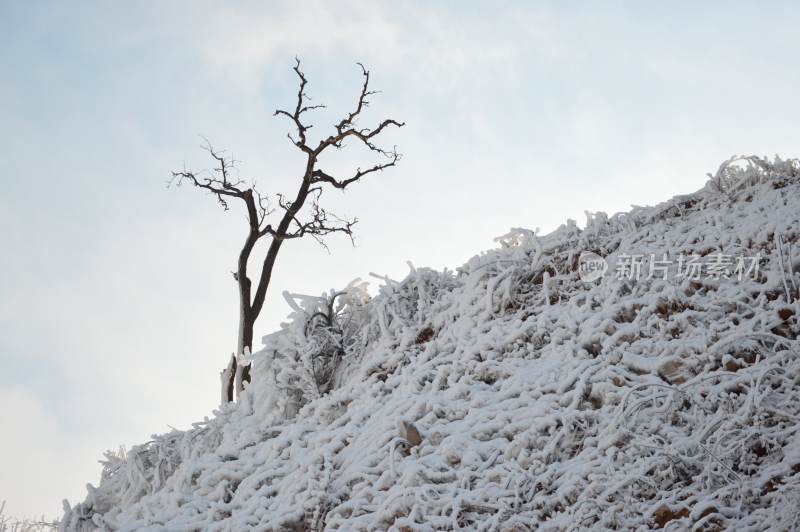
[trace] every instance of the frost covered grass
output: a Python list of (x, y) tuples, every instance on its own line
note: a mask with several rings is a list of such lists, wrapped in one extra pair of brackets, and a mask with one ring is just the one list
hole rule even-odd
[(42, 517), (40, 520), (26, 519), (21, 520), (5, 515), (5, 501), (0, 501), (0, 532), (53, 532), (58, 529), (59, 525), (57, 520), (48, 521)]
[[(62, 530), (472, 530), (681, 529), (790, 530), (800, 529), (800, 255), (800, 162), (739, 157), (725, 162), (702, 191), (618, 215), (590, 214), (583, 230), (571, 221), (546, 236), (518, 228), (498, 240), (500, 247), (474, 257), (455, 272), (413, 268), (403, 281), (385, 280), (374, 298), (360, 281), (321, 297), (286, 295), (293, 311), (281, 330), (264, 338), (264, 348), (253, 356), (253, 380), (237, 405), (228, 405), (188, 431), (172, 431), (126, 452), (107, 453), (101, 481), (79, 505), (66, 504)], [(595, 284), (580, 281), (578, 257), (591, 250), (613, 263), (625, 254), (761, 256), (758, 273), (744, 278), (617, 278), (611, 273)]]

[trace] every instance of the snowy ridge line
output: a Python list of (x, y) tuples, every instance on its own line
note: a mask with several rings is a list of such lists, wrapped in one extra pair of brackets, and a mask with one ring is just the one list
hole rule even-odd
[[(583, 230), (571, 221), (546, 236), (518, 228), (498, 239), (499, 247), (474, 257), (455, 272), (412, 267), (404, 281), (386, 281), (372, 298), (361, 280), (321, 297), (288, 295), (292, 312), (279, 331), (264, 337), (264, 348), (253, 355), (253, 380), (239, 404), (229, 405), (187, 431), (172, 431), (125, 452), (107, 453), (101, 480), (79, 505), (66, 504), (61, 530), (522, 530), (673, 529), (791, 530), (800, 528), (800, 292), (796, 289), (800, 280), (800, 162), (749, 157), (727, 160), (699, 192), (616, 215), (590, 214)], [(583, 250), (614, 260), (622, 254), (760, 254), (759, 273), (742, 279), (617, 278), (610, 273), (594, 284), (580, 281), (576, 261)]]

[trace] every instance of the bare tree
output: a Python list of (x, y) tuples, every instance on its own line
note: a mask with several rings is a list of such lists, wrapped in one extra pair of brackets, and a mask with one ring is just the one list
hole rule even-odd
[[(187, 182), (214, 195), (224, 210), (228, 210), (230, 201), (241, 200), (247, 210), (248, 232), (238, 257), (237, 266), (233, 276), (238, 286), (240, 305), (237, 351), (221, 374), (222, 386), (222, 401), (232, 401), (250, 379), (249, 366), (236, 362), (253, 349), (253, 327), (262, 310), (278, 254), (285, 241), (310, 236), (324, 246), (323, 237), (333, 233), (344, 233), (352, 239), (353, 227), (357, 220), (342, 219), (326, 211), (319, 203), (325, 186), (344, 189), (368, 175), (396, 165), (401, 156), (395, 149), (384, 149), (375, 144), (377, 136), (391, 126), (401, 127), (405, 124), (392, 119), (383, 120), (375, 128), (360, 128), (356, 123), (362, 112), (369, 104), (369, 97), (377, 93), (369, 88), (370, 72), (359, 62), (363, 81), (355, 108), (333, 126), (335, 131), (314, 145), (307, 139), (307, 132), (313, 126), (306, 123), (304, 116), (307, 112), (326, 106), (309, 104), (310, 99), (306, 93), (307, 80), (300, 68), (300, 62), (298, 58), (293, 69), (299, 79), (296, 105), (290, 110), (277, 109), (273, 115), (288, 117), (296, 130), (296, 135), (287, 134), (293, 145), (307, 155), (294, 200), (276, 193), (277, 207), (273, 208), (265, 195), (256, 190), (254, 183), (249, 183), (234, 176), (235, 161), (224, 153), (213, 149), (207, 142), (204, 146), (216, 164), (209, 172), (197, 173), (186, 170), (172, 173), (171, 183), (178, 185)], [(348, 177), (336, 177), (319, 166), (319, 158), (328, 148), (341, 149), (348, 140), (359, 142), (381, 157), (382, 161), (365, 169), (359, 167)], [(254, 247), (263, 239), (269, 243), (264, 261), (257, 276), (257, 282), (254, 286), (247, 268)]]

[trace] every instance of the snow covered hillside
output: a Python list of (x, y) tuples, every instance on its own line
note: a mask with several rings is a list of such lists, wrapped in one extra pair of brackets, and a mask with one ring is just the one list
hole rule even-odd
[[(413, 268), (402, 282), (383, 279), (379, 294), (370, 298), (360, 282), (325, 297), (286, 295), (294, 311), (281, 330), (264, 338), (264, 349), (253, 356), (253, 381), (239, 404), (228, 406), (187, 431), (172, 431), (124, 453), (107, 453), (101, 483), (78, 505), (65, 504), (63, 530), (554, 530), (601, 529), (798, 530), (800, 520), (800, 253), (800, 162), (749, 158), (727, 161), (700, 192), (612, 216), (590, 214), (584, 230), (571, 221), (546, 236), (518, 228), (498, 240), (498, 248), (475, 256), (455, 272)], [(608, 260), (609, 268), (601, 278), (588, 283), (580, 256), (586, 251)]]

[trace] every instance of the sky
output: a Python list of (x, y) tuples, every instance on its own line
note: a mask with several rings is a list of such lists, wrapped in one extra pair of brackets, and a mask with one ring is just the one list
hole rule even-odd
[[(291, 67), (299, 56), (313, 102), (330, 106), (313, 116), (312, 136), (326, 134), (354, 103), (361, 80), (358, 60), (369, 68), (376, 94), (364, 118), (364, 127), (390, 116), (407, 124), (384, 138), (404, 155), (397, 167), (322, 197), (326, 208), (359, 219), (354, 247), (345, 236), (328, 239), (329, 253), (312, 241), (292, 241), (283, 247), (255, 337), (274, 331), (290, 310), (280, 292), (318, 294), (374, 272), (401, 280), (409, 265), (456, 268), (514, 226), (550, 232), (571, 217), (583, 225), (586, 211), (614, 213), (697, 190), (724, 159), (736, 154), (798, 156), (800, 106), (797, 102), (800, 11), (792, 3), (682, 2), (225, 2), (0, 2), (0, 295), (0, 500), (7, 500), (6, 513), (18, 516), (58, 516), (64, 497), (74, 504), (85, 498), (86, 483), (98, 484), (103, 451), (145, 442), (151, 434), (182, 428), (211, 415), (219, 400), (219, 373), (235, 345), (239, 303), (231, 273), (246, 230), (243, 213), (235, 203), (227, 213), (199, 189), (166, 187), (171, 170), (209, 168), (210, 162), (200, 147), (203, 137), (238, 160), (239, 173), (267, 192), (292, 193), (302, 172), (302, 158), (285, 137), (292, 127), (272, 111), (292, 105), (298, 88)], [(376, 161), (353, 145), (325, 163), (341, 173)]]

